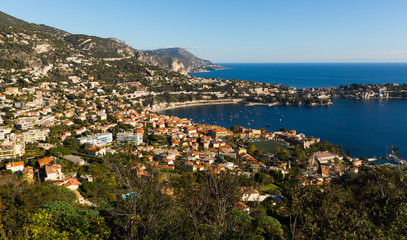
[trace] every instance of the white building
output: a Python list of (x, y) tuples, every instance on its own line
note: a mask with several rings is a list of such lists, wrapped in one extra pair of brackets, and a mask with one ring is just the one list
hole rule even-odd
[(251, 202), (255, 201), (258, 202), (262, 202), (271, 195), (266, 194), (264, 195), (260, 195), (258, 191), (254, 189), (249, 189), (244, 192), (242, 196), (242, 201), (247, 201)]
[(143, 134), (133, 133), (118, 133), (117, 136), (117, 141), (120, 143), (132, 143), (136, 145), (139, 145), (143, 143)]
[(102, 156), (106, 154), (106, 148), (102, 146), (94, 146), (92, 147), (87, 149), (87, 154), (93, 156)]
[(10, 133), (11, 133), (12, 130), (13, 129), (7, 126), (3, 126), (5, 127), (0, 127), (0, 140), (4, 140), (6, 135)]
[(314, 153), (313, 157), (313, 161), (316, 160), (318, 160), (321, 164), (325, 164), (330, 162), (334, 162), (335, 158), (337, 158), (341, 160), (344, 158), (340, 156), (330, 152), (326, 151), (327, 152), (320, 152)]
[(34, 129), (23, 133), (24, 141), (26, 143), (30, 142), (31, 143), (37, 141), (45, 141), (50, 132), (51, 131), (47, 128), (43, 129)]
[(14, 162), (6, 164), (6, 168), (7, 170), (11, 170), (13, 173), (16, 172), (21, 171), (21, 173), (24, 169), (24, 161), (19, 161), (21, 162)]
[(105, 133), (103, 134), (99, 134), (85, 137), (77, 138), (76, 141), (79, 144), (83, 144), (88, 143), (92, 145), (93, 146), (104, 146), (112, 143), (113, 142), (113, 138), (112, 133)]
[(13, 140), (15, 141), (3, 142), (0, 146), (0, 160), (3, 159), (8, 159), (13, 158), (20, 157), (24, 154), (25, 150), (25, 143), (23, 142), (17, 141)]

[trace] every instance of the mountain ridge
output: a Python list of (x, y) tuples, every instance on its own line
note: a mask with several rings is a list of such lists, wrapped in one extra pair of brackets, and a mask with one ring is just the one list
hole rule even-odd
[[(182, 54), (175, 54), (165, 53), (159, 50), (139, 50), (133, 47), (125, 41), (114, 38), (105, 38), (83, 34), (72, 34), (63, 30), (42, 24), (30, 23), (0, 11), (0, 26), (3, 26), (3, 32), (8, 33), (13, 33), (9, 28), (15, 28), (16, 33), (26, 34), (28, 31), (32, 35), (38, 37), (38, 33), (43, 33), (39, 36), (41, 43), (32, 44), (30, 38), (22, 37), (22, 41), (31, 43), (16, 45), (16, 42), (8, 41), (8, 49), (3, 53), (4, 57), (0, 61), (7, 62), (5, 65), (21, 66), (25, 64), (18, 64), (12, 63), (24, 59), (31, 59), (30, 66), (35, 62), (35, 67), (41, 66), (40, 62), (44, 62), (44, 57), (31, 55), (32, 51), (28, 47), (35, 49), (39, 46), (40, 53), (48, 52), (51, 50), (55, 50), (60, 47), (64, 49), (63, 52), (67, 49), (80, 51), (85, 54), (89, 54), (92, 57), (109, 60), (133, 57), (140, 61), (150, 65), (154, 65), (164, 69), (178, 72), (184, 74), (214, 70), (223, 69), (223, 67), (212, 63), (210, 61), (201, 59), (184, 49), (181, 51), (187, 51)], [(20, 52), (21, 48), (25, 48), (25, 52)], [(43, 34), (51, 34), (47, 37)]]

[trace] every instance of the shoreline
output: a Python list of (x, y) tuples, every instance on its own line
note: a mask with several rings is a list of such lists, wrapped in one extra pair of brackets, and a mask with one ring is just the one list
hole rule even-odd
[(229, 104), (238, 104), (243, 103), (243, 99), (221, 99), (219, 100), (204, 100), (189, 102), (181, 102), (183, 103), (178, 102), (173, 105), (163, 107), (159, 107), (155, 109), (154, 110), (154, 106), (150, 111), (153, 112), (162, 113), (160, 112), (172, 109), (181, 108), (192, 106), (203, 106), (210, 105)]
[(159, 107), (155, 107), (148, 109), (150, 111), (159, 113), (163, 111), (173, 109), (186, 107), (193, 106), (219, 105), (224, 104), (243, 104), (246, 106), (266, 106), (270, 107), (277, 106), (307, 106), (311, 107), (322, 106), (328, 106), (332, 105), (332, 102), (331, 102), (327, 104), (313, 104), (307, 105), (299, 104), (301, 105), (291, 104), (286, 104), (278, 102), (270, 103), (266, 103), (246, 102), (242, 100), (244, 99), (221, 99), (219, 100), (203, 100), (196, 102), (197, 101), (191, 102), (177, 102), (172, 104), (175, 104), (171, 106)]

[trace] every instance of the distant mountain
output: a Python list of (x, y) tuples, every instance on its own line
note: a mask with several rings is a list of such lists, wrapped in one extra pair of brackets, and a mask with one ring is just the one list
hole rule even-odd
[(135, 58), (140, 61), (148, 64), (158, 66), (165, 69), (178, 72), (185, 74), (192, 72), (200, 72), (221, 69), (224, 67), (213, 64), (209, 61), (198, 58), (184, 49), (178, 48), (161, 49), (149, 51), (141, 51), (133, 48), (127, 42), (113, 38), (104, 38), (80, 34), (71, 34), (65, 31), (45, 25), (29, 23), (11, 16), (0, 11), (0, 44), (0, 49), (3, 53), (0, 56), (0, 67), (25, 68), (29, 67), (38, 69), (55, 62), (61, 61), (61, 57), (65, 58), (75, 54), (81, 54), (88, 55), (95, 58), (109, 60), (117, 60), (129, 58)]
[[(153, 50), (142, 51), (152, 56), (161, 57), (164, 61), (168, 58), (174, 58), (178, 60), (179, 68), (186, 72), (203, 72), (207, 71), (225, 69), (223, 66), (218, 65), (214, 64), (207, 60), (202, 59), (197, 57), (193, 54), (188, 51), (184, 48), (179, 48), (173, 47), (175, 48), (168, 48)], [(172, 65), (173, 63), (168, 62)]]

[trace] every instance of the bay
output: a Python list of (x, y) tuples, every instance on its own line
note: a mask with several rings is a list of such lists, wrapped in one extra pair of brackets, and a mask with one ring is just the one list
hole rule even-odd
[[(262, 105), (248, 106), (241, 104), (234, 104), (195, 106), (166, 110), (160, 113), (191, 119), (198, 123), (213, 124), (229, 128), (233, 125), (239, 125), (250, 128), (259, 129), (264, 128), (270, 131), (276, 131), (283, 127), (288, 130), (295, 129), (299, 133), (303, 133), (307, 136), (313, 136), (343, 146), (345, 153), (349, 149), (352, 157), (384, 157), (387, 152), (386, 146), (398, 146), (402, 157), (407, 157), (407, 101), (402, 99), (391, 99), (389, 100), (333, 100), (333, 106), (312, 107), (302, 106), (276, 106), (270, 107)], [(270, 127), (265, 126), (270, 123)]]

